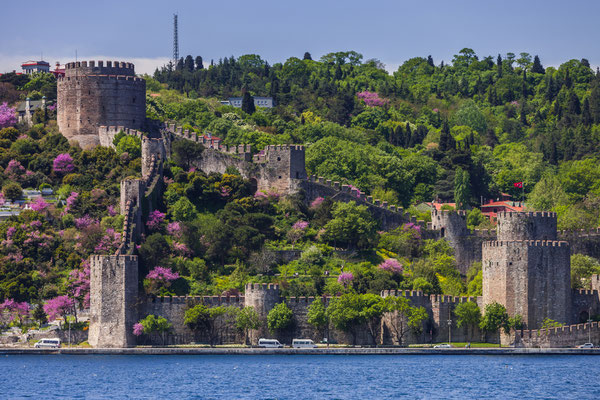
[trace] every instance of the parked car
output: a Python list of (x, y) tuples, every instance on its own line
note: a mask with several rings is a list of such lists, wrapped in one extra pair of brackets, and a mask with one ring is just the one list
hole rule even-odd
[(594, 345), (591, 343), (585, 343), (581, 345), (576, 346), (578, 347), (576, 348), (594, 348)]
[(281, 344), (278, 340), (274, 339), (270, 339), (260, 338), (258, 342), (258, 347), (269, 348), (283, 348), (283, 344)]
[(309, 339), (293, 339), (292, 343), (292, 347), (295, 348), (315, 348), (317, 347), (313, 340)]
[(451, 348), (453, 347), (449, 344), (445, 344), (445, 343), (443, 344), (439, 344), (434, 346), (435, 349), (444, 348)]
[(60, 348), (61, 344), (61, 340), (57, 338), (49, 338), (47, 339), (42, 339), (37, 342), (34, 344), (34, 348)]

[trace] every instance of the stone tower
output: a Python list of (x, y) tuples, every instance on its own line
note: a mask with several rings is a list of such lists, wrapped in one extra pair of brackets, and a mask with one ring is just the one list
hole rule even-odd
[(262, 154), (255, 155), (254, 162), (262, 165), (258, 187), (259, 190), (275, 190), (281, 193), (293, 193), (298, 187), (299, 181), (307, 179), (305, 164), (305, 151), (304, 146), (298, 145), (270, 145), (261, 152)]
[(145, 120), (145, 92), (146, 88), (145, 79), (135, 77), (134, 65), (130, 63), (112, 61), (83, 61), (67, 63), (65, 69), (65, 76), (58, 79), (57, 88), (58, 100), (57, 120), (60, 132), (70, 141), (77, 141), (84, 149), (100, 144), (98, 131), (100, 126), (121, 126), (125, 128), (141, 129)]
[(562, 323), (570, 323), (571, 317), (570, 249), (567, 242), (556, 240), (556, 214), (547, 212), (525, 213), (502, 212), (498, 214), (498, 241), (484, 242), (482, 252), (483, 286), (483, 305), (497, 302), (505, 306), (510, 316), (521, 315), (527, 328), (532, 329), (539, 328), (546, 317)]
[(90, 259), (91, 276), (90, 285), (90, 310), (89, 343), (92, 347), (133, 347), (136, 341), (133, 332), (133, 326), (138, 320), (137, 304), (138, 300), (138, 261), (137, 256), (118, 255), (108, 256), (92, 255)]
[(431, 229), (440, 231), (440, 237), (448, 241), (453, 249), (458, 268), (462, 275), (466, 275), (473, 262), (477, 261), (480, 255), (481, 243), (472, 237), (471, 233), (467, 227), (466, 212), (462, 210), (454, 211), (445, 210), (439, 211), (434, 209), (431, 213)]
[(266, 321), (268, 313), (277, 303), (281, 302), (281, 297), (279, 285), (275, 284), (248, 283), (245, 287), (245, 307), (252, 306), (258, 314), (262, 322), (262, 326), (258, 331), (251, 334), (251, 343), (257, 342), (258, 338), (263, 337), (267, 334), (268, 330)]

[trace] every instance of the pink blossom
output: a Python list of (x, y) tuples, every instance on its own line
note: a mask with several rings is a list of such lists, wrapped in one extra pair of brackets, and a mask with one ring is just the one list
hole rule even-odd
[(439, 109), (435, 108), (431, 111), (434, 113), (439, 113)]
[(302, 230), (306, 229), (309, 225), (309, 223), (305, 221), (297, 221), (292, 227), (292, 229), (297, 230)]
[(115, 207), (113, 205), (109, 205), (107, 208), (108, 215), (112, 217), (116, 216), (117, 214)]
[(38, 229), (42, 227), (42, 222), (38, 220), (35, 220), (30, 223), (30, 228)]
[(143, 334), (144, 330), (144, 326), (140, 323), (139, 322), (133, 325), (133, 334), (136, 336), (140, 336)]
[(261, 191), (256, 191), (253, 198), (261, 200), (262, 199), (266, 199), (268, 198), (267, 194)]
[(352, 273), (353, 272), (342, 272), (338, 277), (338, 283), (340, 283), (344, 285), (346, 287), (353, 281), (354, 277)]
[(70, 196), (66, 199), (66, 206), (64, 207), (63, 214), (66, 214), (76, 203), (77, 199), (79, 195), (77, 192), (71, 192)]
[(159, 229), (164, 220), (166, 214), (161, 212), (157, 210), (153, 210), (149, 215), (146, 224), (149, 229), (153, 231)]
[(397, 261), (398, 260), (392, 258), (388, 258), (378, 265), (378, 268), (382, 270), (389, 271), (389, 272), (401, 274), (403, 272), (403, 268), (402, 264)]
[(91, 225), (98, 223), (98, 221), (94, 219), (87, 214), (83, 216), (83, 217), (75, 219), (75, 225), (77, 229), (84, 229), (90, 226)]
[(49, 320), (54, 320), (60, 316), (64, 317), (72, 312), (75, 304), (74, 300), (65, 295), (63, 295), (47, 301), (43, 306), (44, 310), (47, 315)]
[(315, 209), (317, 208), (323, 203), (324, 199), (323, 197), (317, 197), (316, 199), (311, 202), (310, 207), (311, 209)]
[(181, 238), (182, 234), (182, 228), (180, 223), (178, 222), (172, 222), (168, 224), (167, 225), (167, 233), (172, 236), (177, 238)]
[(224, 198), (226, 198), (230, 196), (232, 189), (224, 186), (220, 188), (220, 196)]
[(378, 94), (375, 92), (364, 91), (362, 92), (357, 93), (357, 97), (365, 102), (366, 105), (370, 107), (381, 106), (386, 105), (389, 101), (390, 100), (384, 98), (380, 98)]
[(6, 312), (10, 314), (10, 322), (17, 318), (21, 321), (21, 319), (29, 314), (29, 307), (28, 303), (24, 302), (18, 302), (12, 299), (7, 299), (2, 303), (0, 305), (0, 312)]
[(90, 266), (87, 260), (81, 264), (81, 269), (75, 269), (69, 272), (69, 277), (68, 288), (71, 296), (79, 301), (80, 304), (85, 308), (89, 308), (90, 277)]
[(62, 153), (55, 158), (53, 162), (53, 171), (60, 174), (64, 174), (72, 172), (74, 169), (73, 160), (71, 156), (67, 153)]
[(122, 235), (118, 232), (111, 228), (107, 228), (104, 235), (96, 246), (94, 250), (97, 253), (110, 253), (115, 251), (119, 246), (121, 242)]
[(3, 102), (0, 106), (0, 128), (10, 127), (17, 123), (17, 118), (16, 109), (8, 106), (8, 102)]
[(19, 161), (13, 159), (11, 160), (10, 160), (5, 170), (5, 174), (9, 179), (17, 181), (20, 181), (22, 177), (25, 173), (26, 171)]
[(11, 239), (16, 232), (17, 229), (14, 227), (12, 226), (8, 228), (6, 233), (7, 239)]
[(50, 204), (45, 201), (42, 197), (36, 197), (30, 205), (32, 210), (39, 212), (42, 212), (48, 208)]
[(173, 242), (173, 247), (176, 253), (182, 256), (186, 257), (190, 255), (191, 254), (191, 250), (183, 243), (177, 242)]
[(146, 277), (148, 279), (165, 282), (169, 282), (175, 280), (179, 278), (179, 274), (177, 272), (173, 272), (170, 268), (166, 268), (157, 266), (151, 271), (150, 271)]

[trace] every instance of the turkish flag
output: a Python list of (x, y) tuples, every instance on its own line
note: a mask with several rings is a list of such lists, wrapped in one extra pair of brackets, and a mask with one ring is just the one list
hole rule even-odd
[(515, 184), (514, 182), (514, 187), (519, 188), (523, 188), (523, 182), (516, 182)]

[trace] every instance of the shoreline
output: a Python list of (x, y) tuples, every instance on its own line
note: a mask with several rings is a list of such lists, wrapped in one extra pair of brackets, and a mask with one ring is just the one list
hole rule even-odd
[(467, 349), (463, 348), (445, 349), (419, 348), (330, 348), (304, 349), (284, 348), (280, 349), (270, 348), (166, 348), (155, 347), (151, 348), (71, 348), (49, 349), (15, 348), (0, 348), (0, 354), (5, 356), (12, 355), (488, 355), (518, 355), (600, 355), (600, 349), (552, 348), (475, 348)]

